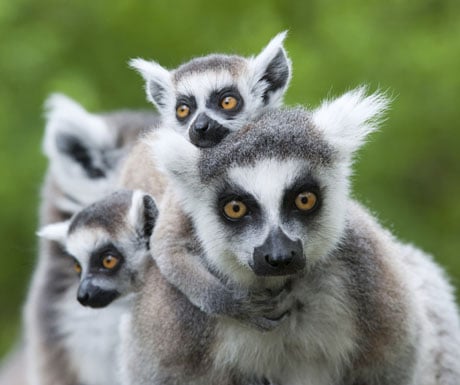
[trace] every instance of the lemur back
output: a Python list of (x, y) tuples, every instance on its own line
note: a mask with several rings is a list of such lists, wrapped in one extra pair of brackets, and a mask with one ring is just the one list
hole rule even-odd
[[(169, 384), (250, 383), (255, 380), (288, 385), (368, 384), (373, 385), (415, 385), (456, 384), (460, 376), (460, 321), (452, 290), (441, 270), (429, 256), (412, 246), (399, 242), (360, 205), (349, 198), (349, 179), (353, 154), (375, 128), (387, 101), (380, 95), (365, 96), (362, 89), (324, 103), (316, 110), (273, 110), (212, 148), (200, 150), (173, 132), (160, 130), (150, 144), (156, 164), (169, 177), (171, 193), (165, 193), (152, 240), (152, 253), (176, 254), (181, 247), (183, 255), (200, 255), (193, 260), (203, 265), (228, 286), (233, 285), (251, 292), (262, 290), (288, 292), (265, 316), (278, 322), (267, 332), (251, 328), (233, 317), (210, 315), (191, 304), (185, 291), (171, 286), (154, 265), (148, 275), (145, 287), (137, 301), (131, 318), (123, 326), (123, 373), (126, 383), (147, 384)], [(189, 280), (188, 290), (194, 291), (200, 282)]]

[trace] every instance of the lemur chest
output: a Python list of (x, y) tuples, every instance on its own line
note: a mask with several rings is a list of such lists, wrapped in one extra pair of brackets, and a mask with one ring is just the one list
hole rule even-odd
[(214, 353), (216, 367), (227, 366), (249, 376), (253, 375), (269, 379), (271, 383), (287, 385), (328, 385), (337, 383), (356, 349), (356, 326), (353, 318), (345, 306), (337, 306), (336, 298), (332, 298), (328, 295), (315, 295), (304, 297), (301, 305), (294, 300), (295, 307), (287, 318), (275, 330), (264, 332), (243, 325), (235, 320), (223, 319), (218, 322), (216, 332), (216, 341)]
[(89, 385), (117, 384), (117, 367), (116, 363), (117, 347), (119, 343), (119, 329), (120, 317), (126, 310), (126, 306), (114, 303), (109, 307), (101, 309), (94, 309), (81, 306), (75, 298), (75, 291), (69, 290), (60, 310), (59, 315), (60, 320), (59, 327), (70, 361), (71, 365), (76, 372), (80, 382)]

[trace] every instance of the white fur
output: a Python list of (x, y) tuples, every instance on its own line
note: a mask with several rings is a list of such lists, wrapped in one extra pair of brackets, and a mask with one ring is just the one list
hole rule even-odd
[(360, 87), (344, 94), (338, 98), (330, 101), (324, 101), (319, 108), (313, 111), (312, 119), (316, 125), (324, 134), (327, 140), (347, 158), (363, 144), (367, 136), (378, 128), (379, 124), (384, 113), (387, 110), (389, 101), (384, 94), (378, 92), (366, 97), (366, 87)]
[(146, 82), (145, 88), (147, 97), (150, 102), (157, 106), (160, 112), (162, 111), (162, 106), (158, 104), (152, 94), (152, 88), (159, 86), (164, 90), (166, 99), (169, 103), (173, 102), (173, 93), (172, 95), (173, 86), (170, 72), (155, 61), (148, 61), (138, 58), (130, 60), (129, 65), (138, 71), (142, 75)]
[(37, 234), (40, 237), (51, 240), (56, 241), (62, 244), (65, 243), (67, 232), (69, 227), (70, 221), (63, 222), (55, 223), (47, 225), (38, 231)]

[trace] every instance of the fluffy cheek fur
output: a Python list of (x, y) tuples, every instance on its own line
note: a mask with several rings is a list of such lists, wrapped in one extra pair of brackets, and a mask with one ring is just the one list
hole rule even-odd
[(308, 229), (307, 234), (298, 234), (298, 238), (303, 240), (304, 253), (307, 259), (307, 264), (313, 264), (325, 258), (333, 250), (340, 239), (345, 226), (346, 204), (349, 195), (348, 168), (347, 164), (340, 164), (325, 170), (318, 170), (317, 177), (322, 187), (321, 206), (319, 214), (315, 219), (313, 225)]

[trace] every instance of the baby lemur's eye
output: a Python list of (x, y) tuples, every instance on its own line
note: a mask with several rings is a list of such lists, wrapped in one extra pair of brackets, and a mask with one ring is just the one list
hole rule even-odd
[(119, 258), (109, 254), (109, 255), (104, 256), (102, 260), (102, 266), (106, 269), (111, 270), (115, 268), (119, 263)]
[(238, 103), (238, 99), (232, 96), (225, 96), (220, 102), (220, 106), (225, 110), (231, 110), (237, 107)]
[(236, 200), (232, 200), (230, 201), (224, 205), (223, 210), (224, 214), (228, 219), (233, 220), (237, 220), (242, 218), (247, 214), (248, 210), (247, 206), (241, 201)]
[(182, 104), (178, 106), (176, 110), (176, 114), (177, 118), (182, 119), (184, 119), (189, 116), (190, 112), (190, 108), (189, 106), (185, 104)]
[(299, 193), (296, 197), (294, 202), (297, 208), (303, 212), (307, 212), (312, 210), (316, 207), (318, 199), (316, 194), (312, 192), (306, 191)]
[(82, 270), (82, 268), (79, 262), (75, 261), (74, 262), (74, 270), (77, 274), (81, 274)]

